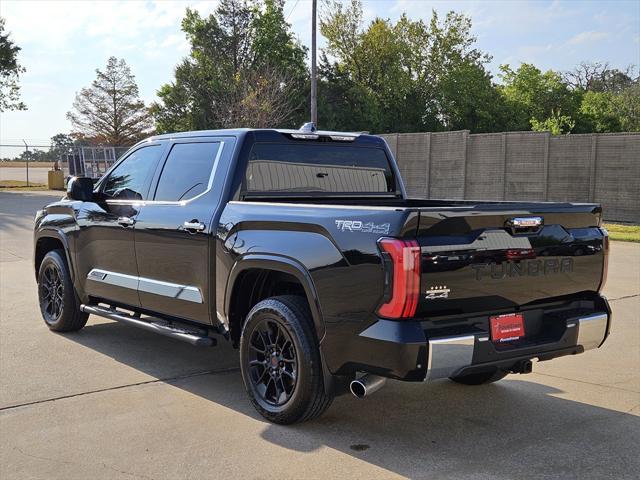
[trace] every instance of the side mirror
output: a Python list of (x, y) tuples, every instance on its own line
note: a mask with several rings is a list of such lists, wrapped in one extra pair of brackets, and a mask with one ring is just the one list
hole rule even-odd
[(93, 179), (86, 177), (71, 177), (67, 184), (67, 197), (73, 200), (84, 201), (91, 201), (93, 197)]

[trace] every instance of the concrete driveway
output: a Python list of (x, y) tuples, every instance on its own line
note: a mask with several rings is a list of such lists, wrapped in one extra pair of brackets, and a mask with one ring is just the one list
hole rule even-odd
[(343, 395), (320, 420), (290, 427), (272, 426), (256, 414), (246, 398), (238, 369), (236, 352), (223, 342), (219, 347), (204, 350), (92, 316), (83, 331), (62, 335), (49, 332), (39, 316), (31, 258), (33, 213), (47, 202), (59, 198), (38, 193), (0, 193), (0, 477), (4, 480), (30, 478), (55, 479), (198, 479), (397, 478), (589, 478), (636, 479), (640, 474), (640, 244), (614, 243), (606, 293), (612, 301), (615, 319), (612, 335), (602, 349), (535, 365), (533, 375), (513, 375), (494, 385), (469, 388), (444, 381), (428, 385), (394, 382), (364, 401)]

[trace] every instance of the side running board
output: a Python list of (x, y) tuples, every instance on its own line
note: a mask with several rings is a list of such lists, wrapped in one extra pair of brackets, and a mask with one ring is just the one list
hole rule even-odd
[(146, 317), (142, 318), (119, 311), (115, 309), (103, 307), (98, 305), (88, 305), (82, 304), (80, 307), (81, 311), (120, 322), (183, 341), (195, 346), (216, 346), (216, 339), (208, 336), (207, 330), (196, 327), (172, 323), (165, 320), (153, 317)]

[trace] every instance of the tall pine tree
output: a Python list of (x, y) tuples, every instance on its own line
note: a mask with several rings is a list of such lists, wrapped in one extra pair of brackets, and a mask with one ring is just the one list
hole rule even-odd
[(97, 76), (90, 87), (82, 89), (76, 96), (73, 106), (73, 111), (67, 112), (67, 117), (71, 122), (76, 136), (90, 139), (94, 142), (118, 146), (125, 146), (130, 145), (145, 137), (150, 133), (152, 125), (151, 117), (143, 101), (139, 97), (139, 91), (133, 74), (124, 60), (110, 57), (105, 70), (96, 69)]

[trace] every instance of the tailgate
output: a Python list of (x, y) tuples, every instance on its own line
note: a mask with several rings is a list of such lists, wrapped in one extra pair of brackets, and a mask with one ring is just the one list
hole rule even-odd
[(526, 207), (502, 203), (453, 208), (448, 211), (429, 208), (421, 209), (417, 236), (421, 257), (421, 275), (419, 300), (416, 316), (450, 315), (515, 308), (540, 300), (583, 292), (599, 290), (603, 274), (605, 255), (605, 235), (599, 227), (601, 211), (599, 206), (588, 204), (530, 204)]

